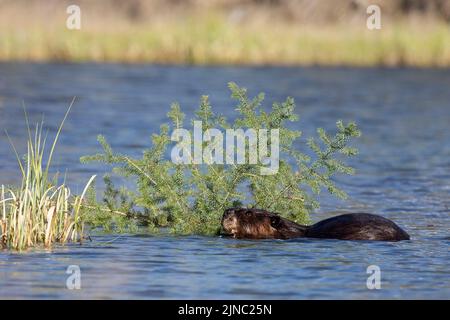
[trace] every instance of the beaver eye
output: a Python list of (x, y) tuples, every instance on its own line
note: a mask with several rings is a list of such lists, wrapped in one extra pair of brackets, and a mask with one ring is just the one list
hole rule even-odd
[(272, 217), (271, 216), (270, 222), (272, 227), (276, 228), (277, 227), (280, 225), (280, 221), (281, 221), (280, 217), (276, 216)]

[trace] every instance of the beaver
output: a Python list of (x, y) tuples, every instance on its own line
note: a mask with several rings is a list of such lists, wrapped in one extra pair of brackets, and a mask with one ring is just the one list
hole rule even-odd
[(284, 218), (277, 214), (258, 209), (235, 208), (226, 209), (221, 222), (222, 230), (222, 234), (232, 236), (239, 239), (286, 239), (307, 237), (308, 238), (334, 239), (347, 240), (365, 240), (392, 241), (409, 240), (410, 236), (402, 229), (392, 221), (381, 216), (367, 213), (355, 213), (345, 214), (326, 219), (310, 226), (300, 225), (294, 222)]

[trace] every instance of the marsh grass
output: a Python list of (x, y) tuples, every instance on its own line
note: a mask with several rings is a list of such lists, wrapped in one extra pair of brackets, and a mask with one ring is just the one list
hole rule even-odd
[(447, 24), (437, 21), (383, 21), (382, 30), (368, 31), (364, 22), (356, 24), (307, 25), (278, 21), (274, 21), (270, 23), (254, 21), (234, 23), (221, 14), (211, 14), (205, 15), (196, 15), (184, 18), (127, 23), (123, 21), (112, 22), (99, 17), (87, 21), (80, 30), (69, 30), (65, 28), (64, 20), (47, 25), (42, 23), (17, 27), (14, 23), (4, 25), (0, 23), (2, 30), (0, 37), (0, 60), (6, 61), (17, 60), (40, 61), (113, 62), (212, 65), (219, 64), (232, 65), (236, 64), (265, 65), (387, 66), (448, 67), (450, 63), (450, 30)]
[(33, 134), (25, 112), (28, 133), (27, 152), (22, 160), (8, 135), (9, 140), (16, 156), (22, 177), (22, 182), (20, 187), (16, 189), (7, 188), (3, 185), (1, 186), (0, 203), (0, 232), (1, 236), (0, 245), (4, 248), (16, 250), (22, 250), (39, 245), (49, 247), (55, 242), (63, 244), (70, 241), (78, 241), (82, 239), (84, 232), (84, 223), (82, 213), (82, 203), (88, 189), (94, 180), (95, 176), (90, 178), (81, 196), (72, 196), (70, 189), (63, 183), (58, 185), (56, 176), (50, 178), (49, 171), (57, 142), (63, 126), (73, 104), (73, 100), (56, 134), (47, 157), (45, 157), (46, 138), (43, 134), (43, 123), (37, 124)]

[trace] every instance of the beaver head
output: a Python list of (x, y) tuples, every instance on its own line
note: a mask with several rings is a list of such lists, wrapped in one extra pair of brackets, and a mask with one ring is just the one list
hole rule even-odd
[(304, 232), (303, 227), (281, 217), (277, 214), (268, 212), (263, 210), (242, 208), (233, 208), (225, 210), (222, 220), (222, 229), (225, 234), (230, 235), (236, 238), (265, 239), (275, 238), (276, 239), (283, 239), (290, 238), (294, 236), (303, 236)]

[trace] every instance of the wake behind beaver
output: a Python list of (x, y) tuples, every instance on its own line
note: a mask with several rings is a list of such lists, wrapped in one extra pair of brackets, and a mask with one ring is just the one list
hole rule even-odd
[(233, 208), (225, 210), (222, 220), (222, 229), (224, 233), (239, 239), (281, 239), (302, 238), (304, 237), (313, 238), (349, 240), (401, 241), (402, 240), (410, 240), (410, 235), (392, 221), (379, 215), (364, 213), (357, 213), (345, 214), (323, 220), (310, 226), (300, 225), (294, 222), (284, 218), (275, 213), (257, 209), (237, 208)]

